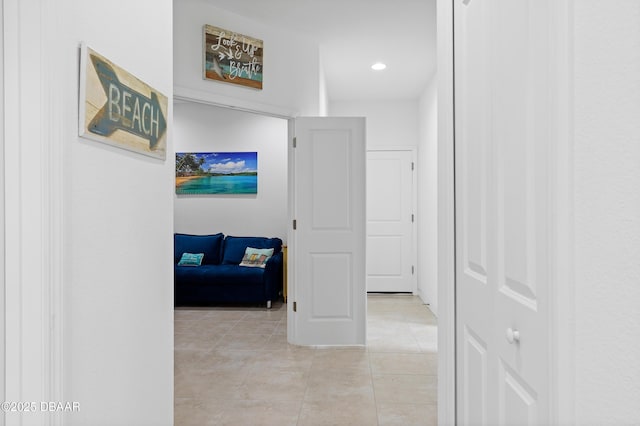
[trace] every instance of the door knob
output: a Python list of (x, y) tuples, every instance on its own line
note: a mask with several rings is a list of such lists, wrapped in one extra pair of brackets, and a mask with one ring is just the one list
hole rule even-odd
[(515, 342), (519, 342), (520, 338), (520, 334), (518, 330), (513, 330), (512, 328), (508, 328), (506, 332), (506, 336), (507, 340), (511, 345)]

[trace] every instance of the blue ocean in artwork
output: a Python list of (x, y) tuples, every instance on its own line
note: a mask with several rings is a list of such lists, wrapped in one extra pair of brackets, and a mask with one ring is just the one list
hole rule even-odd
[(257, 175), (241, 175), (219, 176), (209, 176), (195, 177), (180, 184), (176, 187), (176, 194), (257, 194)]

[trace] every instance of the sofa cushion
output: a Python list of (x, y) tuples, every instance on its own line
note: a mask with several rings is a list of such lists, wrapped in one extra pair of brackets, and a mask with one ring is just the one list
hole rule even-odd
[(175, 277), (177, 285), (198, 285), (214, 287), (219, 287), (231, 285), (255, 286), (264, 287), (263, 281), (264, 269), (258, 268), (247, 268), (236, 265), (204, 265), (196, 268), (175, 266)]
[(273, 248), (274, 250), (273, 255), (281, 251), (282, 241), (278, 238), (250, 237), (242, 237), (226, 236), (224, 243), (224, 249), (222, 263), (223, 264), (239, 265), (243, 258), (247, 247), (250, 247), (258, 249), (266, 249)]
[(178, 263), (184, 253), (203, 253), (204, 255), (202, 262), (203, 265), (216, 265), (220, 263), (220, 254), (224, 235), (220, 233), (213, 235), (200, 235), (178, 234), (174, 234), (174, 262)]

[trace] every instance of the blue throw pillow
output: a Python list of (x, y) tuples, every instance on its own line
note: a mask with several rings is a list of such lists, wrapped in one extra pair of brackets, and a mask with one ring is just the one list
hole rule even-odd
[(198, 253), (194, 254), (192, 253), (183, 253), (182, 257), (178, 263), (178, 265), (183, 266), (200, 266), (202, 262), (204, 255), (203, 253)]
[(202, 253), (204, 256), (202, 260), (202, 265), (215, 264), (220, 264), (222, 243), (225, 236), (221, 233), (213, 235), (200, 235), (178, 234), (174, 234), (174, 262), (177, 264), (184, 253)]

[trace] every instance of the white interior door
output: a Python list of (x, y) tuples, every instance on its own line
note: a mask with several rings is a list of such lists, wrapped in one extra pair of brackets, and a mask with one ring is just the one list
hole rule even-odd
[(367, 292), (416, 292), (413, 245), (413, 227), (414, 223), (413, 200), (413, 160), (411, 151), (369, 151), (367, 157)]
[(365, 120), (361, 118), (297, 118), (295, 122), (295, 134), (293, 190), (293, 207), (296, 229), (291, 233), (293, 240), (293, 276), (295, 312), (291, 313), (294, 322), (293, 343), (304, 345), (364, 345), (366, 341), (366, 279), (365, 275), (366, 205), (366, 167)]
[(549, 337), (549, 300), (548, 293), (550, 240), (549, 190), (553, 183), (548, 173), (551, 119), (550, 76), (553, 62), (548, 13), (550, 0), (454, 0), (456, 173), (456, 276), (457, 416), (459, 424), (536, 425), (549, 423), (550, 346)]

